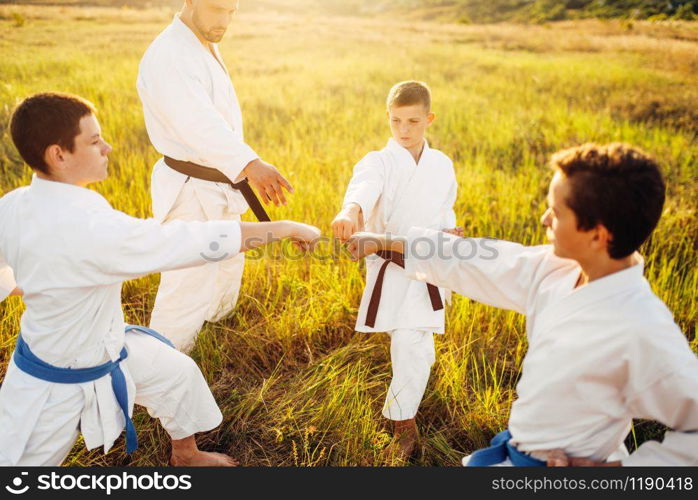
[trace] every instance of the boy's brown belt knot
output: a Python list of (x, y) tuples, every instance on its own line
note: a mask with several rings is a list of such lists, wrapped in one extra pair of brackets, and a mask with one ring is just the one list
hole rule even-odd
[[(367, 312), (365, 325), (371, 328), (374, 327), (378, 309), (380, 302), (384, 277), (387, 266), (392, 263), (404, 268), (404, 256), (402, 253), (390, 251), (381, 251), (376, 254), (385, 260), (381, 266), (374, 285)], [(427, 288), (431, 302), (434, 311), (442, 310), (444, 306), (438, 288), (432, 284), (426, 283)]]

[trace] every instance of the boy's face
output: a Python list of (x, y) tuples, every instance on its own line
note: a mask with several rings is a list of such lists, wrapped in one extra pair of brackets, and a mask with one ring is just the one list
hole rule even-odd
[(80, 121), (80, 133), (75, 137), (73, 152), (61, 150), (61, 160), (59, 165), (53, 166), (60, 168), (64, 177), (71, 180), (71, 183), (83, 186), (106, 179), (107, 175), (108, 155), (113, 148), (101, 137), (101, 131), (99, 123), (93, 113), (83, 117)]
[(393, 138), (403, 147), (409, 149), (420, 146), (423, 144), (426, 129), (430, 126), (434, 119), (435, 115), (427, 111), (424, 105), (419, 104), (404, 106), (391, 106), (387, 113)]
[(576, 216), (572, 209), (568, 206), (566, 201), (569, 197), (571, 188), (570, 181), (558, 170), (551, 181), (547, 198), (548, 208), (541, 218), (541, 222), (546, 228), (547, 239), (552, 243), (555, 255), (562, 258), (573, 259), (577, 261), (587, 261), (593, 252), (598, 250), (598, 246), (595, 242), (596, 230), (585, 231), (578, 229)]

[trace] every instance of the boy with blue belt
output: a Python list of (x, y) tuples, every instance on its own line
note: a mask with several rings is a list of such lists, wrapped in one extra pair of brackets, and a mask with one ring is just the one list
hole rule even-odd
[(19, 188), (0, 198), (0, 301), (11, 293), (23, 293), (26, 309), (21, 320), (21, 334), (0, 390), (0, 465), (61, 465), (81, 432), (88, 450), (102, 445), (106, 454), (126, 425), (126, 447), (129, 452), (136, 448), (136, 435), (130, 417), (135, 402), (160, 421), (172, 440), (171, 464), (230, 466), (238, 462), (225, 455), (197, 450), (194, 434), (210, 430), (221, 424), (222, 416), (199, 368), (190, 358), (172, 347), (165, 338), (150, 329), (125, 325), (121, 302), (121, 282), (149, 274), (225, 259), (275, 239), (289, 237), (305, 247), (319, 236), (317, 228), (287, 221), (258, 224), (232, 221), (178, 222), (163, 226), (154, 220), (136, 219), (113, 209), (103, 197), (85, 186), (106, 179), (110, 146), (103, 140), (93, 106), (79, 97), (47, 92), (25, 99), (14, 112), (11, 125), (12, 139), (21, 155), (35, 173), (30, 186)]
[[(448, 288), (479, 302), (526, 314), (528, 346), (507, 430), (497, 436), (489, 449), (477, 451), (463, 461), (467, 465), (698, 465), (698, 360), (663, 302), (654, 294), (643, 274), (644, 261), (637, 251), (659, 222), (665, 197), (665, 186), (657, 162), (636, 148), (621, 144), (600, 145), (589, 144), (556, 153), (551, 162), (555, 172), (548, 192), (548, 209), (541, 219), (552, 245), (526, 246), (506, 241), (460, 238), (430, 229), (413, 227), (402, 237), (360, 233), (353, 236), (348, 247), (356, 258), (387, 250), (404, 254), (406, 276)], [(623, 444), (634, 418), (653, 419), (671, 428), (662, 442), (646, 441), (630, 456)]]

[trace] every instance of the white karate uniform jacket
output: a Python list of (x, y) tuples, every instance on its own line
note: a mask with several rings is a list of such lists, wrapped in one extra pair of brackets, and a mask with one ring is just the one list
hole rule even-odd
[[(21, 334), (33, 353), (48, 364), (65, 368), (92, 367), (118, 358), (125, 341), (125, 325), (121, 302), (122, 281), (161, 271), (206, 264), (204, 256), (217, 257), (237, 255), (240, 249), (240, 227), (238, 222), (173, 222), (165, 226), (153, 219), (137, 219), (115, 210), (98, 192), (68, 184), (43, 180), (35, 176), (30, 186), (19, 188), (0, 198), (0, 275), (5, 278), (0, 285), (5, 292), (15, 287), (15, 281), (23, 290), (26, 309), (21, 319)], [(19, 370), (11, 360), (0, 391), (0, 461), (16, 464), (24, 449), (44, 406), (61, 385), (43, 381)], [(124, 428), (124, 418), (107, 375), (95, 381), (79, 384), (84, 394), (80, 427), (88, 450), (103, 445), (106, 453)], [(203, 380), (200, 376), (195, 393), (206, 393), (206, 397), (199, 402), (202, 408), (188, 411), (188, 417), (205, 421), (204, 427), (211, 428), (220, 423), (220, 413)], [(135, 393), (128, 360), (121, 363), (129, 391), (129, 409), (133, 407)], [(190, 387), (170, 386), (163, 388), (166, 397), (178, 402)], [(216, 241), (220, 248), (214, 256), (210, 250), (210, 243)], [(179, 402), (184, 406), (198, 401)]]
[[(554, 256), (550, 245), (528, 247), (504, 241), (460, 238), (422, 228), (412, 228), (408, 234), (405, 275), (410, 278), (429, 281), (483, 303), (525, 314), (527, 319), (528, 351), (523, 361), (521, 377), (516, 387), (518, 398), (513, 404), (509, 424), (513, 442), (522, 451), (562, 449), (570, 456), (585, 457), (598, 461), (627, 455), (623, 442), (629, 431), (632, 418), (654, 419), (672, 428), (661, 444), (655, 441), (644, 443), (631, 455), (622, 460), (624, 465), (698, 465), (698, 360), (663, 302), (655, 296), (643, 275), (643, 265), (639, 264), (574, 289), (581, 270), (576, 262)], [(424, 258), (440, 238), (440, 253)], [(457, 258), (472, 255), (473, 244), (479, 250), (474, 258)]]
[[(358, 203), (364, 215), (366, 230), (379, 233), (405, 234), (414, 225), (441, 230), (455, 227), (456, 219), (453, 209), (457, 193), (457, 184), (452, 162), (445, 154), (429, 147), (426, 141), (418, 165), (410, 152), (391, 138), (384, 149), (368, 153), (354, 168), (353, 175), (346, 192), (343, 204)], [(355, 330), (362, 332), (381, 332), (403, 328), (429, 330), (438, 333), (444, 333), (444, 310), (434, 311), (425, 285), (408, 278), (399, 266), (390, 263), (386, 270), (375, 326), (371, 328), (365, 325), (367, 311), (377, 274), (384, 260), (373, 256), (366, 259), (366, 284), (359, 309)], [(440, 292), (444, 303), (450, 295), (442, 288)]]
[[(137, 88), (143, 107), (146, 128), (152, 144), (160, 154), (179, 160), (192, 162), (220, 170), (232, 181), (236, 180), (245, 166), (259, 157), (244, 141), (241, 109), (233, 86), (216, 44), (212, 44), (216, 57), (202, 45), (193, 32), (175, 15), (173, 21), (148, 47), (139, 65)], [(164, 220), (187, 179), (185, 175), (170, 169), (161, 158), (154, 166), (151, 182), (151, 189), (154, 218)], [(228, 199), (229, 211), (242, 215), (248, 207), (242, 195), (226, 183), (207, 183), (212, 190), (223, 189)], [(201, 203), (207, 203), (204, 196)]]

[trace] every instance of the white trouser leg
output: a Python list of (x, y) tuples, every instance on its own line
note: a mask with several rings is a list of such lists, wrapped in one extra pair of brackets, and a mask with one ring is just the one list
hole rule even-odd
[[(497, 464), (492, 465), (492, 466), (496, 466), (513, 467), (513, 464), (509, 458), (506, 458), (504, 461)], [(471, 457), (471, 455), (466, 455), (468, 456), (463, 457), (461, 462), (463, 466), (468, 466), (468, 463)]]
[[(218, 320), (234, 309), (237, 299), (244, 266), (244, 253), (232, 258), (193, 268), (163, 272), (154, 305), (149, 326), (169, 338), (179, 350), (187, 352), (193, 347), (198, 333), (205, 320)], [(240, 220), (240, 216), (227, 211), (228, 201), (224, 193), (217, 188), (215, 184), (191, 179), (183, 187), (171, 210), (163, 223), (167, 223), (173, 220)]]
[[(159, 418), (164, 428), (173, 439), (180, 439), (215, 428), (222, 422), (222, 415), (202, 374), (195, 362), (189, 357), (158, 340), (142, 333), (128, 332), (125, 337), (128, 356), (123, 362), (136, 386), (135, 403), (145, 407), (153, 418)], [(37, 383), (11, 366), (0, 390), (0, 449), (0, 466), (60, 466), (71, 450), (79, 434), (80, 419), (85, 405), (85, 396), (80, 384), (51, 384), (47, 399), (42, 399), (35, 404), (41, 404), (41, 412), (35, 422), (28, 422), (21, 401), (27, 379), (32, 386)], [(25, 440), (17, 437), (25, 431), (30, 433)]]
[(391, 338), (392, 380), (388, 392), (383, 410), (383, 416), (392, 420), (404, 420), (414, 418), (425, 391), (430, 374), (431, 368), (435, 360), (435, 349), (433, 335), (431, 331), (404, 329), (398, 329), (388, 332)]
[(208, 264), (202, 267), (177, 270), (162, 273), (160, 284), (153, 309), (149, 326), (171, 340), (177, 349), (187, 352), (193, 348), (197, 335), (205, 320), (209, 309), (216, 276), (215, 268), (218, 264)]
[(234, 257), (219, 262), (210, 305), (205, 320), (211, 322), (217, 322), (234, 310), (236, 304), (238, 299), (245, 262), (245, 254), (241, 253)]
[(199, 368), (190, 357), (147, 335), (129, 331), (126, 335), (126, 346), (129, 354), (127, 360), (129, 371), (136, 385), (135, 403), (145, 407), (151, 416), (159, 419), (163, 427), (173, 439), (182, 439), (196, 433), (210, 430), (218, 426), (222, 420), (222, 415), (206, 382)]
[[(9, 449), (0, 451), (0, 466), (57, 466), (61, 465), (71, 450), (79, 434), (78, 428), (84, 401), (83, 391), (79, 386), (71, 384), (54, 384), (38, 418), (34, 424), (23, 450), (12, 450), (11, 436), (3, 436), (2, 442), (7, 437), (10, 442), (3, 444)], [(11, 386), (14, 380), (5, 380), (7, 392), (16, 392), (13, 397), (22, 398), (21, 385), (15, 388)], [(21, 421), (23, 415), (14, 415), (18, 419), (9, 425), (21, 427), (26, 424)], [(10, 405), (14, 402), (4, 398), (2, 405)], [(4, 427), (0, 432), (12, 432), (11, 428)], [(11, 416), (12, 408), (7, 408), (7, 414)]]

